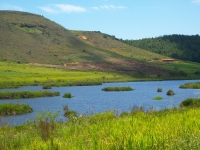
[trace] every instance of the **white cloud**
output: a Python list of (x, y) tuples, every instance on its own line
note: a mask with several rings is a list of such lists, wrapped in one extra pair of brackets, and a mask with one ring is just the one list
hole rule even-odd
[(57, 13), (57, 11), (53, 9), (52, 8), (47, 6), (48, 7), (37, 7), (44, 11), (50, 13)]
[(23, 11), (23, 9), (21, 7), (7, 4), (3, 4), (5, 5), (0, 6), (0, 10), (12, 10), (19, 11)]
[(71, 5), (67, 4), (55, 4), (51, 5), (42, 7), (37, 7), (44, 11), (48, 13), (61, 13), (65, 12), (63, 13), (79, 12), (85, 12), (86, 10), (85, 8), (78, 6)]
[(92, 9), (94, 9), (98, 10), (100, 8), (96, 7), (92, 7)]
[(67, 13), (72, 12), (85, 12), (86, 11), (85, 8), (77, 6), (70, 5), (66, 4), (58, 4), (54, 6), (58, 8), (63, 12), (69, 12)]
[(96, 7), (92, 7), (92, 8), (97, 10), (100, 9), (125, 9), (127, 7), (123, 6), (119, 6), (109, 5), (101, 5), (103, 6)]
[(194, 3), (200, 4), (200, 0), (193, 0), (193, 4)]

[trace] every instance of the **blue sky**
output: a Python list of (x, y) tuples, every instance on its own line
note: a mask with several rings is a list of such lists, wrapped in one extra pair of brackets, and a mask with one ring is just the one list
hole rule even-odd
[(0, 0), (0, 10), (12, 10), (23, 11), (41, 15), (63, 26), (68, 29), (73, 30), (98, 31), (112, 35), (116, 36), (117, 38), (128, 39), (140, 39), (145, 38), (163, 36), (161, 35), (178, 34), (193, 35), (200, 34), (200, 0), (36, 0), (32, 1), (24, 0)]

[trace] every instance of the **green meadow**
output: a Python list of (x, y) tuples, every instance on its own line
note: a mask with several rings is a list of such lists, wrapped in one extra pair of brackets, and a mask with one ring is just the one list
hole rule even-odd
[(24, 125), (13, 127), (6, 126), (1, 123), (0, 134), (0, 147), (5, 150), (15, 150), (17, 149), (24, 150), (28, 149), (33, 150), (45, 150), (49, 149), (58, 150), (68, 149), (73, 150), (89, 150), (87, 149), (95, 150), (106, 149), (104, 150), (114, 149), (119, 150), (123, 149), (130, 150), (134, 149), (149, 150), (157, 150), (164, 149), (162, 150), (187, 149), (199, 149), (200, 145), (200, 132), (199, 128), (200, 124), (200, 108), (191, 108), (189, 109), (179, 109), (163, 110), (158, 112), (154, 111), (149, 112), (139, 111), (132, 112), (122, 116), (118, 116), (114, 115), (114, 111), (106, 112), (99, 114), (95, 114), (89, 117), (89, 116), (70, 117), (70, 120), (65, 123), (58, 123), (53, 121), (57, 114), (48, 113), (40, 115), (34, 122), (28, 122)]
[(23, 86), (30, 85), (39, 85), (60, 86), (81, 85), (89, 85), (102, 84), (102, 82), (107, 82), (128, 81), (132, 79), (127, 75), (123, 75), (115, 73), (104, 72), (92, 71), (91, 72), (87, 71), (72, 71), (53, 68), (48, 68), (35, 66), (28, 64), (20, 64), (4, 62), (0, 62), (0, 88), (10, 88)]

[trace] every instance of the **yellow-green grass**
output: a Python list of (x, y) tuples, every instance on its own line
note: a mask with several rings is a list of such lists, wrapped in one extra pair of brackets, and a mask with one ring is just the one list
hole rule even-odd
[(34, 149), (38, 150), (55, 149), (61, 150), (66, 149), (75, 150), (79, 149), (81, 150), (118, 149), (142, 149), (146, 150), (153, 149), (151, 150), (160, 149), (168, 149), (172, 150), (177, 149), (198, 149), (200, 145), (200, 132), (199, 128), (200, 124), (200, 108), (194, 108), (192, 109), (180, 109), (166, 110), (159, 112), (155, 112), (147, 113), (140, 111), (133, 115), (129, 114), (122, 117), (116, 117), (113, 112), (106, 112), (102, 114), (97, 114), (90, 117), (81, 116), (79, 117), (73, 117), (66, 123), (55, 123), (50, 118), (48, 124), (41, 120), (33, 125), (29, 124), (11, 128), (6, 126), (1, 126), (0, 131), (0, 148), (12, 150), (17, 149), (24, 150), (28, 149), (32, 150)]
[(0, 88), (16, 87), (26, 85), (42, 85), (47, 84), (53, 86), (75, 85), (82, 85), (101, 84), (102, 82), (106, 82), (123, 81), (130, 80), (130, 77), (126, 75), (122, 75), (115, 73), (102, 72), (92, 71), (88, 72), (84, 71), (70, 71), (59, 69), (47, 68), (43, 67), (39, 67), (28, 64), (27, 65), (21, 64), (12, 63), (4, 62), (0, 62)]
[(2, 103), (4, 104), (0, 104), (0, 116), (13, 115), (17, 115), (21, 114), (28, 113), (32, 112), (34, 110), (27, 104), (18, 104), (6, 103)]

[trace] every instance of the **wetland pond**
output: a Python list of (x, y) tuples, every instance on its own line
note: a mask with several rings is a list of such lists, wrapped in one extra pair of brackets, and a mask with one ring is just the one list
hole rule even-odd
[[(36, 119), (36, 115), (45, 112), (49, 111), (56, 112), (60, 111), (57, 120), (60, 121), (65, 121), (68, 119), (63, 116), (64, 112), (63, 110), (63, 106), (68, 106), (70, 110), (74, 110), (79, 114), (85, 114), (90, 115), (94, 113), (100, 113), (111, 110), (115, 110), (119, 114), (123, 111), (130, 112), (133, 106), (144, 107), (145, 110), (153, 108), (157, 110), (168, 108), (179, 107), (180, 102), (188, 98), (196, 98), (200, 97), (200, 89), (180, 89), (179, 86), (186, 83), (193, 82), (200, 82), (200, 80), (175, 80), (171, 81), (159, 81), (137, 82), (129, 82), (109, 83), (105, 83), (101, 85), (95, 86), (79, 86), (57, 87), (51, 87), (53, 88), (48, 90), (42, 89), (42, 86), (26, 86), (16, 89), (1, 89), (0, 91), (22, 91), (26, 90), (35, 91), (47, 91), (60, 92), (60, 96), (50, 97), (35, 98), (25, 99), (20, 99), (0, 100), (0, 103), (14, 103), (29, 104), (33, 108), (33, 112), (28, 114), (13, 116), (0, 116), (1, 122), (6, 123), (12, 126), (15, 125), (19, 125), (24, 123), (28, 120), (32, 120)], [(133, 91), (113, 92), (115, 91), (109, 92), (102, 91), (102, 89), (109, 86), (114, 87), (129, 86), (134, 89)], [(167, 96), (166, 94), (168, 90), (173, 90), (176, 94), (173, 96)], [(71, 98), (65, 98), (61, 97), (66, 93), (70, 93), (74, 96)], [(163, 97), (163, 100), (153, 100), (157, 96)], [(162, 88), (162, 92), (157, 92), (157, 88)]]

